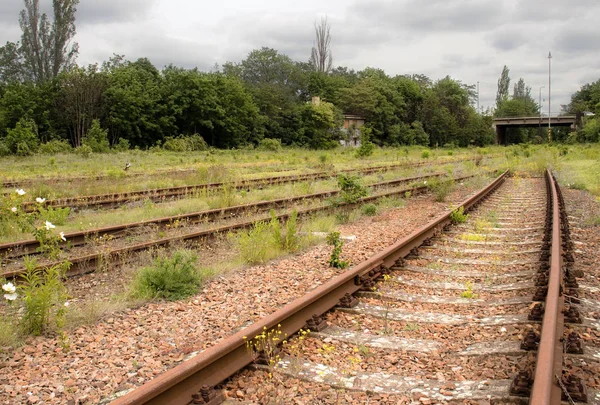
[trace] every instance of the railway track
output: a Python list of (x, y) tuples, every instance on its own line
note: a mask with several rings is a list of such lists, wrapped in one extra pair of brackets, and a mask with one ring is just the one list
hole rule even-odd
[[(325, 171), (298, 175), (277, 176), (255, 179), (226, 182), (210, 183), (155, 189), (128, 192), (61, 198), (47, 200), (42, 204), (46, 207), (79, 209), (84, 208), (105, 208), (118, 207), (124, 204), (147, 199), (153, 202), (160, 202), (168, 199), (183, 198), (196, 194), (204, 190), (218, 190), (228, 188), (237, 190), (244, 189), (260, 188), (270, 186), (310, 180), (320, 180), (334, 177), (342, 173), (351, 174), (369, 174), (407, 167), (417, 167), (429, 165), (429, 161), (409, 164), (403, 163), (347, 170), (343, 170), (334, 173)], [(35, 202), (25, 202), (22, 206), (26, 212), (34, 212), (40, 204)], [(463, 161), (480, 159), (479, 157), (459, 160), (454, 159), (451, 163)]]
[[(310, 200), (318, 200), (334, 197), (340, 193), (336, 190), (325, 192), (231, 207), (181, 215), (136, 223), (126, 224), (81, 232), (77, 232), (65, 235), (66, 242), (62, 246), (74, 247), (86, 245), (90, 242), (115, 239), (134, 235), (135, 229), (147, 229), (152, 226), (152, 232), (179, 224), (186, 227), (191, 225), (215, 220), (240, 217), (247, 212), (258, 214), (270, 209), (284, 207)], [(271, 220), (271, 215), (264, 215), (222, 226), (215, 226), (200, 230), (188, 231), (176, 235), (129, 245), (122, 247), (123, 243), (116, 243), (117, 247), (99, 248), (95, 253), (71, 253), (67, 259), (71, 264), (66, 275), (70, 276), (92, 272), (100, 265), (124, 263), (132, 259), (132, 254), (154, 248), (164, 247), (177, 243), (211, 239), (218, 235), (251, 227), (258, 222)], [(30, 254), (35, 254), (40, 242), (36, 240), (29, 240), (0, 245), (4, 257), (1, 275), (7, 278), (21, 276), (25, 271), (19, 259)], [(398, 179), (369, 185), (372, 190), (383, 188), (396, 187), (401, 184), (419, 182), (420, 186), (411, 186), (375, 194), (361, 199), (355, 204), (340, 203), (340, 206), (352, 206), (386, 197), (402, 195), (409, 191), (413, 195), (427, 191), (428, 187), (422, 184), (423, 180), (441, 176), (441, 172), (430, 175)], [(297, 210), (298, 217), (304, 217), (314, 214), (337, 209), (332, 204), (321, 204), (311, 207)], [(62, 260), (39, 264), (38, 268), (46, 268), (62, 262)], [(287, 211), (274, 216), (280, 220), (287, 220), (291, 212)], [(462, 181), (473, 176), (462, 176), (454, 179), (454, 181)]]
[[(576, 283), (570, 265), (572, 258), (569, 227), (559, 189), (548, 171), (543, 179), (507, 179), (505, 173), (460, 205), (471, 212), (465, 223), (452, 225), (462, 218), (457, 214), (446, 213), (388, 248), (277, 311), (114, 401), (114, 405), (135, 404), (218, 404), (224, 399), (223, 393), (255, 403), (267, 402), (268, 395), (277, 395), (277, 403), (292, 403), (296, 395), (304, 403), (337, 403), (341, 394), (346, 399), (363, 403), (438, 403), (445, 402), (559, 404), (562, 397), (570, 402), (600, 403), (598, 393), (585, 390), (578, 375), (566, 372), (564, 360), (582, 347), (574, 335), (565, 336), (565, 322), (573, 329), (582, 321), (574, 305), (577, 296)], [(285, 337), (298, 333), (281, 350), (273, 348)], [(585, 327), (599, 329), (600, 325), (583, 318)], [(591, 348), (585, 360), (592, 361), (598, 350)], [(565, 295), (573, 301), (567, 308), (564, 302)], [(338, 398), (323, 398), (330, 393)]]

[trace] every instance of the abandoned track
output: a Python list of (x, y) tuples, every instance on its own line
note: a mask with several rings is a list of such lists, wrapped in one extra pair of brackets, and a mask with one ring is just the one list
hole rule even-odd
[[(351, 174), (369, 174), (397, 169), (405, 167), (419, 167), (433, 164), (429, 162), (405, 163), (356, 169), (344, 170), (337, 172), (320, 172), (297, 175), (278, 176), (229, 182), (210, 183), (127, 192), (62, 198), (47, 200), (42, 204), (46, 207), (79, 209), (86, 208), (115, 208), (124, 204), (146, 199), (155, 202), (159, 202), (179, 198), (184, 198), (195, 195), (203, 190), (212, 190), (233, 189), (237, 190), (244, 189), (248, 190), (296, 182), (327, 179), (342, 173)], [(27, 212), (34, 212), (37, 208), (38, 204), (34, 202), (25, 202), (22, 208)], [(470, 158), (466, 159), (449, 161), (443, 163), (454, 163), (481, 158)]]
[[(78, 255), (71, 254), (66, 258), (71, 264), (67, 272), (68, 276), (83, 274), (95, 271), (100, 266), (105, 266), (109, 264), (123, 264), (133, 259), (132, 254), (156, 248), (169, 246), (179, 242), (206, 241), (229, 232), (250, 228), (256, 223), (271, 220), (272, 216), (263, 214), (248, 220), (220, 226), (214, 226), (207, 229), (185, 233), (122, 247), (102, 248), (91, 254)], [(190, 214), (187, 219), (193, 222), (201, 222), (217, 218), (232, 218), (238, 216), (243, 212), (251, 212), (262, 211), (273, 207), (288, 206), (300, 202), (313, 199), (323, 199), (337, 195), (338, 191), (330, 191), (268, 202), (263, 202)], [(340, 203), (339, 205), (325, 204), (296, 210), (298, 217), (304, 217), (333, 210), (340, 206), (351, 207), (368, 202), (375, 201), (381, 198), (402, 195), (409, 192), (413, 195), (427, 191), (428, 187), (424, 185), (398, 188), (362, 198), (355, 204)], [(105, 228), (76, 233), (75, 243), (86, 244), (90, 237), (96, 238), (99, 233), (104, 238), (109, 238), (127, 236), (127, 232), (133, 228), (151, 225), (166, 227), (182, 220), (180, 216), (134, 224), (127, 224), (122, 226)], [(18, 258), (23, 252), (32, 251), (39, 245), (36, 240), (22, 241), (20, 246), (4, 246), (6, 257)], [(12, 259), (4, 260), (2, 276), (7, 278), (20, 276), (24, 273), (25, 269)], [(403, 183), (413, 182), (417, 179), (429, 178), (440, 174), (433, 174), (428, 176), (406, 178), (370, 185), (374, 189), (393, 186)], [(291, 210), (273, 216), (280, 220), (286, 220), (291, 214)], [(37, 268), (46, 268), (60, 263), (64, 260), (40, 264)], [(462, 181), (473, 176), (454, 177), (454, 181)], [(65, 235), (67, 240), (70, 241), (70, 235)]]
[[(563, 323), (580, 321), (571, 307), (564, 317), (558, 292), (567, 288), (569, 297), (577, 297), (569, 264), (572, 259), (566, 214), (561, 210), (560, 193), (548, 171), (546, 192), (541, 179), (506, 179), (504, 174), (461, 205), (473, 210), (465, 224), (450, 227), (451, 213), (443, 215), (392, 246), (286, 306), (117, 400), (113, 404), (215, 404), (221, 402), (224, 393), (213, 389), (216, 385), (232, 396), (256, 402), (276, 392), (277, 398), (285, 403), (297, 395), (306, 403), (308, 397), (346, 392), (346, 397), (358, 402), (401, 403), (415, 401), (425, 404), (452, 401), (479, 401), (542, 404), (558, 404), (563, 391), (576, 401), (584, 398), (576, 375), (563, 375)], [(291, 336), (302, 328), (311, 330), (284, 347), (282, 352), (268, 350), (266, 355), (249, 351), (246, 342), (265, 342), (253, 338), (268, 331), (270, 336)], [(564, 346), (570, 351), (579, 346), (571, 335)], [(597, 393), (587, 393), (588, 402), (599, 403)], [(237, 372), (256, 361), (268, 364)], [(563, 255), (566, 264), (564, 278), (562, 273)]]

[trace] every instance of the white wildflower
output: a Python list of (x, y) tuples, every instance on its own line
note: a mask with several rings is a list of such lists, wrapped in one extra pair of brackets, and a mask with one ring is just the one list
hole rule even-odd
[(64, 241), (66, 241), (66, 239), (64, 233), (65, 232), (60, 232), (59, 234), (60, 238)]
[(22, 189), (17, 189), (15, 190), (18, 195), (22, 196), (26, 194), (26, 192)]
[(12, 207), (11, 210), (13, 213), (17, 213), (17, 207)]
[(9, 293), (14, 293), (16, 290), (16, 288), (12, 282), (5, 283), (2, 287), (3, 290)]
[(46, 198), (37, 197), (36, 200), (37, 203), (41, 203), (40, 204), (45, 202), (46, 200)]
[(424, 185), (428, 184), (427, 183), (427, 181), (424, 181)]
[(18, 297), (17, 293), (13, 293), (11, 294), (4, 294), (4, 297), (6, 300), (13, 301)]
[(68, 307), (70, 303), (67, 301), (64, 303), (65, 308), (66, 307)]
[(54, 225), (50, 222), (46, 220), (45, 225), (46, 230), (49, 230), (55, 228), (55, 225)]

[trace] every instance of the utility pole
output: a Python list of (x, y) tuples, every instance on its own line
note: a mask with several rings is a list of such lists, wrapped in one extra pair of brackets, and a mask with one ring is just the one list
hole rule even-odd
[(479, 85), (479, 81), (477, 81), (477, 113), (480, 113), (480, 104), (479, 106), (480, 98)]
[(538, 102), (539, 108), (539, 124), (538, 135), (540, 138), (541, 141), (541, 132), (542, 114), (541, 93), (541, 90), (546, 87), (545, 86), (541, 86), (539, 89), (539, 104)]
[(549, 104), (548, 111), (548, 141), (550, 144), (551, 140), (551, 60), (552, 58), (550, 50), (548, 56), (549, 65), (548, 63), (549, 80), (548, 78), (549, 86), (549, 93), (548, 106)]

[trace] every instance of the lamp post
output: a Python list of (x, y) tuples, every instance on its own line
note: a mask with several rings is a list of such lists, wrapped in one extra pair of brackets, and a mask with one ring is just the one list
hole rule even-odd
[(549, 107), (548, 112), (548, 138), (549, 144), (551, 141), (551, 60), (552, 58), (551, 53), (549, 50), (548, 59), (549, 62), (548, 67), (549, 76), (548, 83), (549, 81), (549, 86), (548, 91), (549, 89), (548, 103)]
[(539, 88), (539, 104), (538, 102), (539, 108), (539, 124), (538, 135), (540, 138), (541, 141), (541, 132), (542, 114), (541, 95), (541, 90), (546, 87), (544, 85)]

